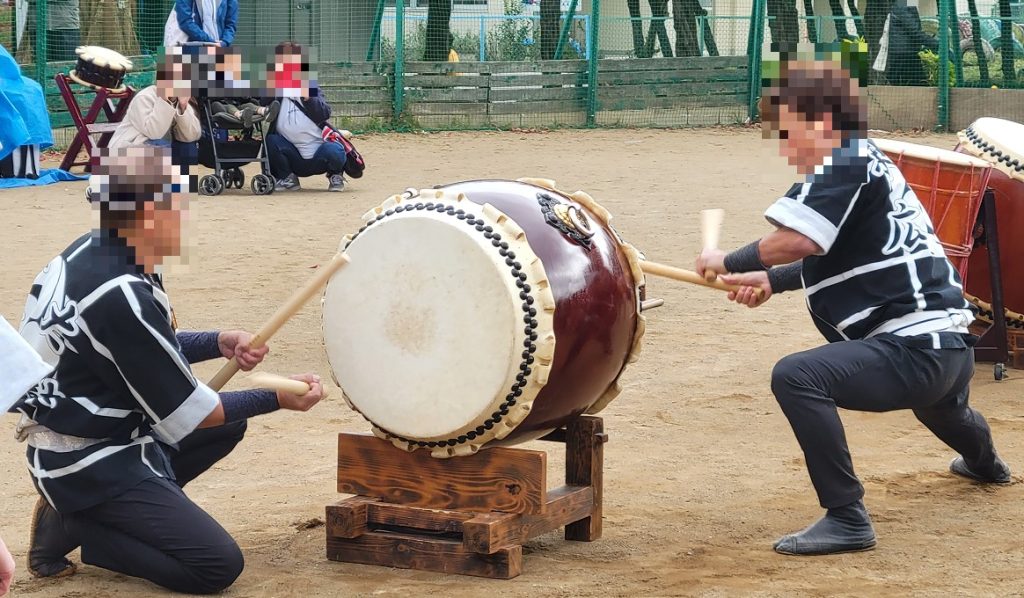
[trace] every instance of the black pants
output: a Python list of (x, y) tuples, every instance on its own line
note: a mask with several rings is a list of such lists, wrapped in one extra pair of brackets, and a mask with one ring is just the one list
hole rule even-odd
[(968, 406), (969, 385), (974, 369), (973, 349), (926, 349), (913, 346), (905, 339), (889, 335), (881, 335), (866, 340), (838, 342), (788, 356), (775, 365), (772, 375), (772, 389), (802, 448), (810, 476), (822, 507), (831, 508), (846, 505), (862, 498), (864, 490), (855, 474), (837, 407), (859, 411), (882, 412), (911, 408), (916, 417), (941, 440), (964, 457), (968, 465), (980, 471), (990, 470), (995, 456), (990, 430), (983, 416)]
[(243, 556), (235, 541), (218, 523), (185, 495), (181, 488), (228, 454), (243, 437), (247, 425), (243, 422), (196, 431), (180, 443), (178, 450), (167, 448), (177, 482), (161, 478), (151, 478), (113, 499), (89, 509), (62, 516), (66, 533), (81, 545), (83, 562), (131, 576), (143, 578), (175, 591), (192, 594), (206, 594), (218, 592), (230, 586), (243, 571)]

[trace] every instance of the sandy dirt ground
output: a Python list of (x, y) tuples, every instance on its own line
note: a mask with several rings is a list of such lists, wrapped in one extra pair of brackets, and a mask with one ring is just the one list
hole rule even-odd
[[(188, 487), (188, 492), (236, 537), (246, 556), (246, 570), (226, 595), (239, 597), (400, 596), (816, 596), (820, 595), (993, 596), (1024, 595), (1024, 484), (992, 489), (953, 478), (946, 469), (953, 454), (905, 412), (882, 414), (843, 413), (852, 452), (880, 538), (874, 552), (819, 558), (782, 557), (770, 551), (772, 541), (820, 516), (797, 445), (768, 388), (772, 366), (781, 356), (822, 343), (798, 293), (779, 296), (757, 311), (729, 304), (717, 291), (651, 279), (648, 296), (665, 298), (665, 306), (649, 313), (644, 356), (626, 375), (625, 392), (603, 414), (610, 441), (606, 448), (604, 537), (595, 543), (568, 543), (555, 532), (527, 544), (523, 575), (507, 582), (336, 563), (325, 560), (323, 526), (306, 529), (302, 524), (324, 516), (324, 506), (340, 498), (335, 489), (336, 433), (368, 429), (345, 405), (338, 390), (309, 414), (279, 413), (252, 420), (246, 440), (235, 453)], [(794, 174), (755, 129), (669, 131), (633, 130), (385, 135), (360, 139), (370, 170), (343, 194), (328, 194), (323, 177), (306, 180), (303, 192), (260, 197), (237, 191), (194, 202), (195, 248), (188, 270), (169, 274), (166, 283), (182, 328), (258, 327), (336, 248), (342, 236), (357, 229), (363, 212), (402, 189), (481, 177), (543, 176), (556, 179), (563, 190), (586, 189), (615, 215), (618, 230), (652, 259), (689, 268), (699, 247), (699, 210), (719, 206), (727, 211), (721, 246), (738, 246), (767, 230), (761, 212), (794, 181)], [(17, 322), (31, 281), (44, 264), (91, 225), (82, 182), (0, 193), (4, 232), (0, 237), (0, 313)], [(56, 582), (32, 580), (24, 571), (29, 515), (35, 496), (7, 415), (0, 436), (0, 530), (18, 559), (20, 570), (12, 595), (36, 598), (160, 596), (168, 594), (151, 584), (86, 566), (74, 577)], [(996, 384), (987, 365), (979, 367), (973, 385), (972, 403), (987, 415), (1001, 453), (1018, 473), (1024, 470), (1024, 371)], [(320, 333), (320, 307), (314, 301), (277, 335), (265, 370), (283, 374), (310, 370), (329, 374)], [(924, 136), (917, 141), (952, 148), (953, 136)], [(552, 452), (549, 480), (556, 480), (564, 461)], [(217, 366), (206, 364), (197, 369), (206, 380)]]

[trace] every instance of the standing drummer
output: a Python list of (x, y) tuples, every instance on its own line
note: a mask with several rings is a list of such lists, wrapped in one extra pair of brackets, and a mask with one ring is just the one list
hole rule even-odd
[(321, 399), (320, 379), (310, 374), (295, 377), (309, 383), (310, 391), (303, 396), (264, 390), (217, 393), (195, 378), (189, 364), (233, 356), (246, 371), (260, 363), (268, 350), (250, 347), (251, 335), (240, 331), (175, 333), (171, 308), (160, 274), (166, 258), (180, 254), (189, 182), (173, 163), (167, 147), (139, 146), (104, 150), (93, 170), (91, 199), (99, 214), (100, 227), (73, 242), (38, 275), (28, 298), (20, 333), (54, 370), (14, 405), (23, 416), (18, 426), (19, 439), (27, 442), (28, 468), (40, 497), (32, 517), (28, 570), (37, 577), (63, 577), (76, 571), (65, 555), (80, 546), (83, 562), (150, 581), (175, 591), (196, 594), (215, 593), (231, 585), (243, 569), (243, 557), (235, 541), (215, 520), (186, 496), (181, 488), (231, 452), (245, 434), (247, 418), (281, 409), (306, 411)]
[(943, 251), (926, 212), (894, 164), (866, 138), (866, 107), (857, 82), (835, 63), (815, 60), (783, 63), (777, 84), (765, 89), (762, 101), (765, 134), (779, 138), (782, 153), (804, 178), (767, 209), (765, 216), (775, 229), (755, 242), (729, 253), (706, 249), (697, 260), (697, 272), (735, 273), (721, 277), (727, 282), (743, 286), (729, 298), (755, 308), (774, 294), (804, 288), (813, 321), (830, 344), (784, 357), (774, 368), (771, 381), (773, 391), (800, 444), (824, 517), (804, 530), (783, 537), (774, 544), (775, 551), (798, 556), (868, 550), (876, 545), (875, 531), (863, 502), (864, 490), (854, 471), (837, 408), (876, 412), (910, 409), (927, 428), (960, 455), (949, 466), (953, 473), (987, 485), (1009, 483), (1010, 470), (997, 455), (986, 419), (968, 405), (969, 385), (974, 369), (973, 338), (967, 330), (974, 316), (963, 296), (960, 278)]

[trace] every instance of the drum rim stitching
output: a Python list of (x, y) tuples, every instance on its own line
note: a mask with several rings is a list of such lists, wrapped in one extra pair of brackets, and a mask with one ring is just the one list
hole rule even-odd
[[(520, 289), (521, 310), (524, 314), (525, 326), (524, 331), (526, 338), (516, 381), (497, 410), (480, 425), (469, 431), (456, 437), (442, 440), (420, 441), (409, 439), (389, 431), (369, 419), (357, 409), (363, 418), (390, 439), (394, 439), (416, 448), (436, 449), (449, 448), (468, 443), (472, 444), (479, 436), (484, 436), (502, 421), (523, 394), (533, 370), (534, 356), (538, 348), (537, 341), (539, 337), (536, 305), (538, 300), (531, 294), (532, 288), (526, 281), (527, 275), (507, 241), (503, 241), (501, 235), (483, 220), (461, 208), (440, 202), (413, 202), (414, 198), (397, 197), (406, 204), (396, 204), (366, 222), (345, 244), (344, 250), (373, 224), (396, 214), (415, 211), (430, 211), (455, 217), (483, 234), (505, 259), (505, 263), (516, 280), (516, 287)], [(473, 204), (482, 210), (483, 205)]]
[(1005, 163), (1007, 167), (1014, 169), (1017, 172), (1024, 172), (1024, 160), (1017, 158), (1011, 158), (1011, 156), (991, 143), (982, 138), (981, 134), (974, 130), (973, 126), (970, 126), (965, 130), (964, 135), (970, 143), (976, 147), (981, 153), (986, 154), (994, 158), (997, 163)]

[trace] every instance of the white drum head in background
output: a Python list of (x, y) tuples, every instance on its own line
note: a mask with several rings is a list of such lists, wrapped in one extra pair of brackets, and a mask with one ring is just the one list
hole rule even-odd
[(971, 153), (991, 163), (995, 168), (1020, 181), (1024, 181), (1024, 124), (997, 118), (984, 117), (977, 120), (966, 129), (958, 134), (958, 138), (967, 150)]

